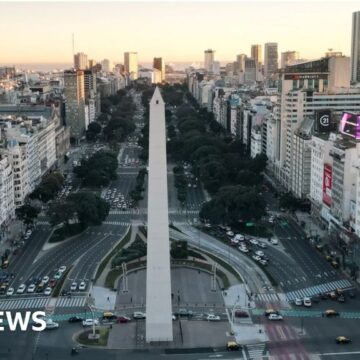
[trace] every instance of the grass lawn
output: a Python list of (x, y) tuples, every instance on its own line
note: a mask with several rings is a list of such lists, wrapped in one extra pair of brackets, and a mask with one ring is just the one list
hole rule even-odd
[(77, 337), (77, 341), (83, 345), (104, 346), (108, 345), (107, 344), (109, 333), (109, 328), (107, 327), (100, 327), (95, 330), (96, 334), (100, 334), (100, 338), (98, 339), (93, 340), (88, 338), (89, 334), (92, 334), (92, 328), (89, 329), (84, 331)]

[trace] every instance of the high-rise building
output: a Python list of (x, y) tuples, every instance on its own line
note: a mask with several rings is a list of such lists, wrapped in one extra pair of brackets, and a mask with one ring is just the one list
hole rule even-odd
[(295, 51), (287, 51), (281, 53), (281, 67), (282, 69), (290, 65), (294, 65), (294, 64), (299, 58), (299, 52)]
[(237, 55), (237, 68), (238, 72), (245, 72), (245, 61), (247, 57), (245, 54), (241, 54)]
[(65, 113), (66, 123), (70, 128), (70, 136), (78, 141), (82, 137), (86, 127), (85, 120), (85, 96), (84, 75), (84, 71), (80, 70), (65, 70), (64, 73), (64, 94), (66, 99), (65, 108)]
[(255, 60), (257, 68), (262, 62), (262, 52), (261, 45), (256, 44), (251, 46), (251, 58)]
[(353, 13), (352, 26), (352, 33), (351, 54), (351, 81), (355, 83), (360, 81), (360, 11), (358, 11)]
[(108, 73), (111, 72), (112, 69), (111, 62), (109, 59), (105, 59), (101, 61), (102, 72), (103, 71)]
[(74, 68), (77, 70), (84, 70), (88, 68), (89, 64), (88, 60), (88, 56), (84, 53), (81, 52), (74, 55)]
[(153, 68), (159, 70), (161, 73), (161, 81), (159, 82), (165, 81), (165, 64), (163, 60), (164, 59), (160, 57), (158, 58), (154, 58), (153, 61)]
[(130, 76), (131, 80), (136, 80), (138, 77), (138, 61), (137, 52), (125, 52), (124, 55), (124, 61), (125, 73)]
[(213, 70), (214, 59), (215, 54), (215, 50), (209, 49), (208, 49), (204, 51), (204, 67), (205, 71), (212, 72)]
[(88, 67), (89, 69), (93, 69), (96, 65), (97, 64), (96, 60), (92, 59), (89, 59), (88, 62)]
[(270, 77), (277, 72), (278, 68), (278, 44), (276, 43), (267, 43), (265, 44), (264, 59), (264, 73), (265, 77)]

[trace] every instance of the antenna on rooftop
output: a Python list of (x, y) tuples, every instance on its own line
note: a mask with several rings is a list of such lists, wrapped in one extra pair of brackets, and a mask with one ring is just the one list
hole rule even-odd
[(74, 33), (72, 33), (72, 49), (73, 57), (74, 59), (75, 51), (75, 44), (74, 37)]

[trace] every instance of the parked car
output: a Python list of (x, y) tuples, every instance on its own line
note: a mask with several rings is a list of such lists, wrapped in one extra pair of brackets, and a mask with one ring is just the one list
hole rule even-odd
[(235, 236), (234, 235), (233, 231), (227, 231), (226, 234), (227, 236), (231, 237)]
[(238, 248), (241, 252), (246, 253), (250, 252), (249, 251), (249, 250), (246, 246), (242, 245), (243, 246), (239, 246)]
[(71, 285), (70, 290), (72, 291), (76, 291), (77, 289), (77, 283), (75, 282), (74, 281)]
[(240, 349), (240, 345), (238, 344), (234, 341), (228, 341), (226, 347), (227, 350), (230, 351), (236, 351)]
[(303, 303), (305, 307), (311, 307), (312, 305), (311, 299), (309, 297), (305, 297), (303, 300)]
[(44, 295), (47, 296), (51, 295), (52, 289), (51, 287), (47, 287), (44, 292)]
[(57, 280), (55, 279), (51, 279), (48, 284), (48, 286), (52, 288), (55, 287), (55, 286), (57, 282)]
[(14, 294), (14, 288), (10, 287), (10, 289), (9, 287), (6, 293), (7, 296), (10, 296)]
[(267, 246), (265, 243), (261, 242), (260, 243), (259, 241), (258, 246), (264, 249), (268, 247)]
[(208, 314), (207, 318), (205, 318), (209, 321), (220, 321), (220, 316), (212, 314)]
[(303, 303), (302, 299), (298, 298), (297, 297), (294, 301), (295, 305), (298, 306), (302, 306), (303, 304)]
[(254, 245), (258, 245), (258, 240), (256, 239), (250, 239), (250, 243)]
[(79, 290), (82, 291), (84, 291), (86, 288), (86, 282), (82, 281), (79, 286)]
[(255, 251), (255, 254), (260, 257), (263, 257), (265, 255), (263, 251)]
[(270, 243), (273, 245), (278, 245), (278, 240), (274, 238), (271, 238)]
[(61, 266), (58, 271), (59, 272), (63, 273), (64, 272), (66, 271), (67, 267), (65, 266)]
[(34, 284), (30, 284), (30, 285), (27, 290), (27, 293), (34, 293), (35, 289), (36, 289), (36, 285)]
[(23, 294), (25, 292), (26, 286), (25, 284), (21, 284), (18, 288), (17, 290), (17, 294)]

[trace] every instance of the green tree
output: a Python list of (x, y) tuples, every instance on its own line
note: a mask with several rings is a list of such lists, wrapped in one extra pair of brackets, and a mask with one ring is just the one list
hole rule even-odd
[(177, 259), (187, 259), (188, 255), (188, 245), (187, 241), (181, 240), (177, 240), (179, 241), (173, 241), (172, 240), (170, 253), (172, 258)]
[(23, 221), (24, 224), (29, 225), (33, 224), (34, 219), (39, 215), (40, 209), (37, 208), (29, 204), (25, 204), (15, 210), (16, 215), (19, 220)]

